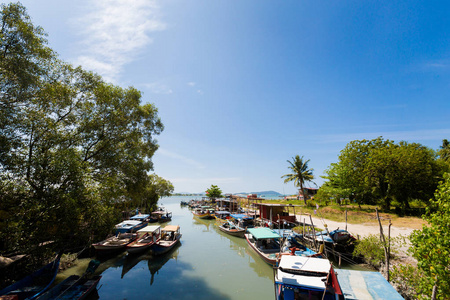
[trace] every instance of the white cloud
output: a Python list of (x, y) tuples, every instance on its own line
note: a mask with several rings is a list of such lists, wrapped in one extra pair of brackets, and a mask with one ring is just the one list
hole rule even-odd
[(173, 91), (170, 87), (163, 83), (158, 82), (154, 82), (154, 83), (145, 84), (146, 87), (150, 89), (152, 93), (157, 94), (172, 94), (173, 92)]
[(96, 0), (91, 2), (92, 12), (81, 18), (77, 22), (78, 29), (85, 39), (82, 42), (82, 54), (77, 59), (76, 63), (81, 64), (84, 68), (92, 70), (103, 76), (105, 80), (115, 82), (118, 78), (124, 66), (128, 63), (134, 60), (139, 53), (146, 46), (153, 41), (149, 34), (153, 32), (164, 30), (167, 25), (160, 20), (159, 12), (159, 8), (156, 1), (152, 0)]
[(204, 93), (203, 90), (199, 90), (201, 89), (197, 90), (197, 93), (201, 95), (205, 94)]
[(161, 147), (161, 148), (158, 149), (158, 154), (175, 159), (176, 159), (186, 164), (193, 166), (198, 169), (205, 169), (205, 166), (201, 163), (194, 160), (186, 157), (182, 155), (169, 151)]
[(196, 85), (196, 83), (194, 82), (188, 82), (188, 85), (192, 87)]
[(436, 61), (432, 61), (424, 64), (424, 68), (427, 69), (432, 69), (437, 70), (435, 69), (442, 70), (449, 70), (450, 68), (450, 61), (446, 60), (438, 60)]

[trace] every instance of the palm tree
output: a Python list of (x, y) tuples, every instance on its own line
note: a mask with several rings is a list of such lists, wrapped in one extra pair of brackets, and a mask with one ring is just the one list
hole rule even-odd
[(286, 160), (290, 165), (288, 168), (292, 170), (293, 174), (287, 174), (280, 177), (285, 178), (284, 183), (291, 182), (289, 181), (294, 181), (294, 185), (300, 188), (303, 196), (305, 205), (306, 205), (306, 196), (303, 189), (305, 182), (311, 182), (314, 178), (313, 173), (313, 169), (308, 169), (308, 163), (310, 160), (303, 161), (303, 156), (296, 155), (296, 156), (292, 158), (292, 161)]
[(440, 151), (439, 149), (438, 154), (442, 160), (446, 161), (450, 161), (450, 142), (446, 139), (445, 138), (442, 142), (442, 146), (440, 146)]

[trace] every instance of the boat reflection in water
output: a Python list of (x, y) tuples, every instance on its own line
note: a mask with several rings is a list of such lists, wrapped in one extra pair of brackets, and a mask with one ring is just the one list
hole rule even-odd
[(208, 232), (210, 231), (210, 227), (212, 226), (214, 227), (213, 225), (215, 221), (213, 220), (206, 219), (202, 219), (194, 217), (193, 218), (193, 224), (196, 225), (202, 225), (206, 226), (206, 230), (203, 230), (203, 232)]
[(177, 260), (177, 258), (179, 251), (179, 247), (182, 245), (179, 243), (173, 247), (173, 248), (163, 255), (159, 255), (155, 256), (149, 250), (141, 255), (135, 256), (131, 255), (127, 255), (123, 261), (121, 277), (122, 278), (131, 270), (142, 261), (147, 261), (149, 270), (151, 275), (150, 284), (151, 286), (154, 281), (154, 277), (158, 272), (169, 260), (173, 259)]

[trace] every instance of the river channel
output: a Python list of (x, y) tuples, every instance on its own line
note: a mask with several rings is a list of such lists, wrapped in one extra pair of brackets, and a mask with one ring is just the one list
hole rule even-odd
[[(98, 292), (88, 299), (220, 299), (274, 299), (273, 269), (254, 253), (245, 239), (235, 237), (224, 234), (217, 227), (214, 220), (205, 220), (194, 218), (188, 207), (180, 207), (180, 201), (193, 199), (193, 197), (171, 197), (160, 199), (159, 204), (173, 213), (172, 221), (163, 225), (171, 224), (180, 225), (182, 236), (180, 245), (164, 255), (155, 257), (148, 253), (138, 256), (130, 256), (125, 252), (102, 262), (95, 273), (102, 276), (98, 286)], [(82, 259), (76, 268), (72, 268), (58, 275), (60, 280), (72, 274), (81, 274), (85, 269), (90, 259)]]

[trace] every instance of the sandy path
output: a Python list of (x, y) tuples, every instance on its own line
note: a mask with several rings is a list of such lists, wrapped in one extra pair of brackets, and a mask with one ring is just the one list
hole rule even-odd
[[(378, 225), (354, 224), (347, 223), (347, 229), (350, 233), (356, 237), (358, 236), (363, 237), (367, 236), (370, 234), (379, 234), (380, 230)], [(337, 222), (329, 220), (324, 219), (320, 219), (316, 217), (312, 217), (313, 223), (316, 227), (323, 228), (325, 227), (324, 224), (327, 224), (330, 231), (337, 229), (345, 229), (345, 222)], [(391, 237), (404, 236), (409, 236), (414, 229), (391, 226)], [(310, 223), (309, 215), (296, 215), (297, 221), (302, 222), (305, 220), (306, 224)], [(388, 233), (388, 226), (383, 224), (383, 230), (386, 237)]]

